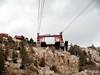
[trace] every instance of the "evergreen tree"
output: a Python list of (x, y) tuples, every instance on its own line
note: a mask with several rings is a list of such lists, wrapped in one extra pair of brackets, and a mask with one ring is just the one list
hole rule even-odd
[(12, 58), (14, 63), (17, 63), (17, 52), (16, 54), (15, 50), (13, 50)]
[(87, 56), (85, 51), (82, 51), (80, 47), (76, 45), (72, 46), (71, 45), (69, 52), (73, 55), (74, 55), (78, 56), (80, 61), (80, 65), (82, 66), (86, 64), (86, 60)]
[(28, 41), (28, 45), (29, 44), (33, 46), (36, 45), (36, 41), (35, 43), (34, 40), (32, 38)]
[(30, 42), (30, 44), (34, 44), (34, 41), (31, 37)]
[(96, 50), (98, 49), (92, 44), (92, 45), (87, 48), (90, 48)]
[(13, 49), (15, 45), (15, 43), (12, 37), (10, 35), (8, 38), (8, 44), (9, 48)]
[(22, 60), (21, 69), (25, 69), (25, 67), (28, 63), (29, 59), (28, 61), (28, 55), (25, 49), (24, 44), (22, 41), (20, 44), (20, 50), (21, 48), (20, 52)]
[(0, 46), (0, 75), (3, 75), (4, 67), (5, 60), (4, 56), (4, 52)]
[(76, 45), (72, 46), (72, 44), (69, 50), (69, 52), (73, 55), (77, 55), (79, 50), (79, 46)]
[(0, 43), (4, 42), (3, 41), (3, 39), (0, 35)]

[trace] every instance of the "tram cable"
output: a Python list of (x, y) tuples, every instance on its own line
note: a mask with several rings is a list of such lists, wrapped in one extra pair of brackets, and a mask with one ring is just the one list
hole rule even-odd
[(89, 8), (94, 2), (94, 0), (91, 0), (87, 6), (78, 14), (74, 17), (73, 18), (66, 26), (61, 32), (63, 33), (70, 28), (77, 19)]
[(40, 33), (41, 25), (42, 23), (43, 13), (45, 2), (45, 0), (39, 0), (38, 3), (38, 31), (36, 32)]

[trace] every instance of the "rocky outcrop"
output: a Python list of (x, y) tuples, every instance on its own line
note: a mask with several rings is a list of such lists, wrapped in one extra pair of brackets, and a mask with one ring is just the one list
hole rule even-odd
[[(19, 56), (18, 63), (14, 63), (10, 61), (9, 63), (7, 62), (5, 63), (9, 65), (8, 67), (6, 66), (7, 71), (9, 75), (26, 75), (24, 74), (31, 75), (100, 75), (99, 66), (100, 63), (98, 62), (100, 61), (99, 58), (100, 57), (98, 51), (87, 48), (81, 48), (81, 50), (86, 52), (87, 58), (89, 58), (89, 60), (91, 60), (94, 64), (95, 65), (91, 64), (86, 64), (82, 66), (82, 71), (80, 71), (80, 60), (78, 56), (72, 55), (68, 52), (64, 51), (57, 50), (48, 48), (34, 47), (26, 47), (27, 54), (28, 58), (27, 62), (28, 61), (29, 63), (25, 65), (25, 68), (23, 69), (20, 68), (21, 64), (21, 60), (22, 61), (20, 57)], [(98, 68), (98, 69), (95, 68), (99, 67)], [(90, 69), (93, 68), (93, 70)]]
[(89, 48), (85, 48), (81, 49), (84, 50), (87, 54), (88, 58), (95, 64), (97, 68), (100, 68), (100, 54), (98, 50)]
[(93, 71), (89, 70), (85, 70), (78, 73), (72, 75), (100, 75), (100, 71), (97, 71), (93, 70), (95, 71), (91, 70)]
[[(79, 70), (79, 58), (73, 55), (69, 55), (71, 54), (68, 52), (58, 51), (54, 50), (56, 51), (52, 51), (51, 49), (46, 49), (48, 50), (44, 49), (40, 48), (42, 49), (37, 48), (39, 49), (34, 49), (36, 53), (36, 55), (35, 56), (40, 59), (44, 58), (45, 64), (45, 68), (44, 69), (40, 69), (44, 72), (49, 71), (46, 73), (53, 73), (53, 72), (59, 75), (69, 75), (75, 73), (77, 73)], [(44, 74), (47, 75), (51, 75), (49, 74)], [(53, 68), (53, 69), (50, 68), (54, 67)]]

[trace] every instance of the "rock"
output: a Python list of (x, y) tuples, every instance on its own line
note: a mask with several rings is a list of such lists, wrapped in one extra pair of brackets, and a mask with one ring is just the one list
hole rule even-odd
[(93, 71), (89, 70), (85, 70), (78, 73), (72, 75), (100, 75), (100, 71), (92, 70)]
[[(36, 55), (39, 59), (44, 58), (45, 60), (46, 66), (50, 67), (49, 68), (53, 65), (55, 65), (57, 69), (58, 73), (60, 73), (60, 75), (63, 75), (61, 74), (65, 75), (69, 75), (73, 73), (77, 73), (79, 70), (79, 58), (73, 55), (69, 55), (71, 54), (69, 52), (65, 52), (55, 51), (53, 54), (52, 50), (48, 50), (40, 48), (42, 49), (38, 50), (34, 50), (36, 51)], [(44, 69), (46, 70), (42, 72), (47, 73), (44, 75), (51, 75), (49, 74), (53, 72), (49, 70), (51, 69)], [(57, 74), (56, 72), (55, 74)]]

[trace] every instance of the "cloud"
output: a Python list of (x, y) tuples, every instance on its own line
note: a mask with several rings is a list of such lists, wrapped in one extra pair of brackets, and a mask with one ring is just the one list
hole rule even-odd
[[(37, 30), (38, 26), (37, 22), (38, 8), (38, 0), (4, 0), (0, 0), (0, 32), (4, 32), (8, 33), (12, 35), (20, 34), (20, 35), (22, 34), (26, 36), (32, 37), (36, 37)], [(44, 33), (52, 33), (50, 34), (58, 33), (65, 28), (67, 24), (71, 21), (73, 17), (77, 15), (80, 11), (82, 11), (91, 0), (44, 0), (46, 1), (45, 3), (43, 16), (41, 28), (41, 34)], [(64, 32), (64, 36), (65, 40), (67, 40), (73, 43), (85, 44), (85, 45), (93, 43), (93, 41), (96, 45), (97, 42), (94, 42), (97, 41), (100, 40), (100, 39), (96, 40), (96, 38), (98, 38), (100, 33), (98, 32), (100, 32), (99, 27), (100, 29), (100, 20), (99, 22), (100, 16), (100, 0), (94, 0), (94, 3), (76, 20), (75, 20), (70, 28)]]
[(34, 0), (29, 0), (27, 3), (27, 0), (12, 0), (8, 1), (10, 0), (5, 0), (5, 4), (4, 2), (3, 4), (0, 8), (0, 12), (1, 10), (0, 15), (0, 29), (1, 27), (0, 32), (4, 32), (9, 33), (13, 35), (15, 35), (15, 33), (17, 33), (21, 34), (21, 32), (26, 33), (27, 31), (28, 35), (31, 31), (33, 34), (33, 36), (36, 31), (33, 30), (36, 30), (37, 26), (36, 21), (37, 15), (37, 11), (36, 7), (33, 7), (36, 2), (32, 1)]

